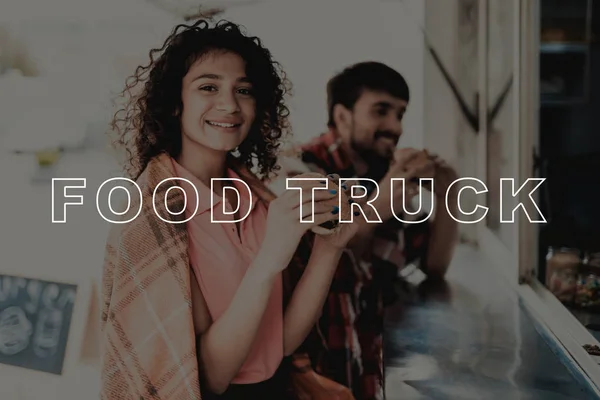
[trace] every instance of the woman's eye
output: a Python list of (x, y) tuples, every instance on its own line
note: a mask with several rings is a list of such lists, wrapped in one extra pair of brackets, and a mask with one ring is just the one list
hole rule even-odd
[(216, 90), (217, 89), (213, 86), (209, 86), (211, 85), (207, 86), (203, 86), (199, 88), (200, 90), (207, 91), (211, 92)]
[(243, 95), (252, 95), (252, 90), (247, 88), (242, 88), (238, 90), (239, 93)]

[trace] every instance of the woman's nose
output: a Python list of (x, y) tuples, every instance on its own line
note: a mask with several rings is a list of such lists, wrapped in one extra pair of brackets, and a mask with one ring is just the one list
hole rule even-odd
[(233, 113), (239, 111), (239, 105), (237, 100), (235, 96), (231, 93), (225, 92), (221, 92), (218, 97), (217, 104), (218, 109), (229, 113)]

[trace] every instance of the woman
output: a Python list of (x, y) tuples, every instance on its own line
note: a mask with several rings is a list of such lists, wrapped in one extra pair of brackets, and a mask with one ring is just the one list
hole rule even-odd
[[(302, 200), (307, 204), (315, 199), (314, 223), (300, 223), (300, 194), (290, 189), (274, 200), (261, 182), (275, 172), (276, 154), (281, 136), (288, 129), (285, 79), (258, 38), (245, 36), (237, 25), (223, 21), (212, 27), (204, 20), (190, 26), (178, 25), (160, 50), (151, 51), (148, 67), (139, 67), (125, 91), (138, 87), (142, 91), (115, 115), (114, 127), (128, 156), (128, 174), (142, 190), (142, 204), (133, 203), (122, 218), (129, 221), (141, 207), (141, 212), (131, 223), (114, 225), (107, 246), (103, 288), (104, 306), (102, 317), (103, 341), (102, 398), (198, 399), (202, 398), (289, 398), (289, 372), (284, 361), (301, 345), (317, 321), (342, 250), (355, 231), (355, 225), (346, 223), (338, 235), (313, 238), (311, 255), (298, 280), (287, 291), (282, 278), (301, 241), (312, 237), (306, 230), (339, 217), (337, 208), (325, 203), (338, 195), (335, 190), (305, 190)], [(225, 181), (213, 178), (230, 179), (226, 185), (237, 190), (224, 190)], [(248, 171), (254, 166), (260, 178)], [(311, 207), (302, 207), (306, 217)]]

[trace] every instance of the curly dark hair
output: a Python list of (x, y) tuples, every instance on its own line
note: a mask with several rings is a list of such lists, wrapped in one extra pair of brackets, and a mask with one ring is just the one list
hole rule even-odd
[[(207, 19), (201, 19), (190, 25), (180, 24), (175, 27), (160, 49), (152, 49), (149, 53), (150, 63), (146, 66), (138, 66), (134, 74), (126, 79), (126, 88), (119, 94), (126, 99), (124, 106), (116, 112), (111, 123), (112, 133), (118, 135), (112, 144), (118, 149), (124, 150), (126, 159), (125, 171), (130, 178), (137, 179), (153, 157), (165, 152), (176, 158), (180, 154), (182, 142), (179, 112), (182, 108), (181, 94), (183, 78), (193, 63), (212, 51), (228, 51), (238, 55), (246, 62), (246, 72), (255, 89), (256, 117), (247, 137), (234, 156), (264, 179), (277, 169), (277, 153), (282, 136), (290, 132), (289, 111), (283, 99), (291, 90), (291, 85), (278, 62), (273, 60), (270, 51), (263, 46), (259, 38), (246, 35), (242, 26), (222, 19), (212, 26)], [(132, 91), (139, 88), (140, 94), (134, 95)], [(161, 52), (159, 58), (154, 57)]]

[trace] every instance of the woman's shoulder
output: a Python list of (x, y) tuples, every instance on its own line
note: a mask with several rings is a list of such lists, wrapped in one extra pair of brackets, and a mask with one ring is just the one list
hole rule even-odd
[(111, 222), (107, 240), (107, 263), (110, 264), (110, 257), (117, 259), (127, 258), (130, 263), (149, 257), (156, 257), (161, 253), (167, 254), (174, 251), (179, 251), (180, 244), (185, 242), (186, 224), (168, 220), (163, 216), (168, 214), (164, 209), (164, 202), (156, 201), (152, 184), (153, 180), (150, 171), (144, 171), (135, 182), (136, 187), (131, 190), (135, 191), (139, 190), (140, 195), (131, 195), (122, 209), (129, 206), (127, 210), (117, 221)]

